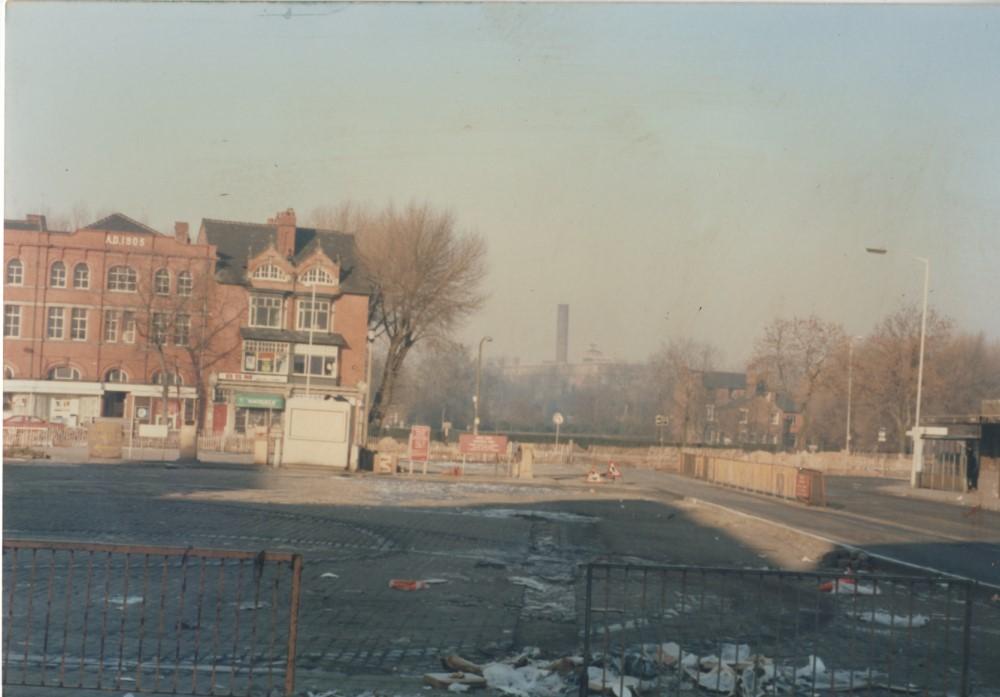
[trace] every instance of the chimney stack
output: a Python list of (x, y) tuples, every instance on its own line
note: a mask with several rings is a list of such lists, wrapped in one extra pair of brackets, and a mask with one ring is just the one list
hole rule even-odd
[(280, 254), (286, 257), (294, 256), (295, 248), (296, 218), (294, 210), (289, 207), (286, 211), (277, 213), (275, 217), (268, 220), (268, 224), (277, 226), (277, 236), (275, 245)]
[(37, 230), (42, 232), (47, 231), (47, 223), (45, 215), (33, 214), (27, 214), (26, 217), (27, 222), (33, 224)]
[(557, 315), (557, 333), (556, 362), (560, 364), (567, 364), (568, 356), (568, 336), (569, 304), (559, 304)]
[(175, 234), (175, 239), (179, 242), (186, 244), (190, 244), (189, 231), (189, 226), (187, 222), (176, 221), (174, 226)]

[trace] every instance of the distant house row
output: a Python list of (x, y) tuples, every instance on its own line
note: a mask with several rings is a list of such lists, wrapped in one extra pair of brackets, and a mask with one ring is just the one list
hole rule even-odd
[(781, 448), (792, 448), (802, 421), (802, 416), (791, 398), (772, 389), (762, 380), (756, 379), (752, 373), (706, 371), (692, 374), (693, 379), (699, 380), (704, 391), (703, 403), (704, 415), (699, 442), (716, 445), (764, 445)]
[[(102, 417), (124, 417), (131, 423), (165, 423), (173, 427), (201, 420), (207, 432), (240, 434), (279, 419), (286, 398), (303, 395), (351, 402), (356, 426), (364, 397), (369, 286), (360, 269), (352, 235), (297, 226), (295, 212), (289, 209), (262, 224), (204, 219), (193, 241), (186, 223), (176, 223), (173, 235), (165, 235), (118, 212), (74, 231), (49, 230), (44, 215), (4, 221), (4, 415), (29, 415), (74, 426)], [(168, 399), (163, 400), (163, 385), (169, 385)]]

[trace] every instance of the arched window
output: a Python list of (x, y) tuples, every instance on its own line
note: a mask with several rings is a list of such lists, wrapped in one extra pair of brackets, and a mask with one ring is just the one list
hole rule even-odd
[(54, 367), (49, 370), (47, 376), (49, 380), (80, 380), (80, 372), (75, 367), (64, 365)]
[(170, 292), (170, 275), (168, 270), (164, 269), (158, 269), (154, 275), (154, 292), (159, 295), (168, 295)]
[(50, 268), (50, 287), (57, 288), (65, 288), (67, 283), (66, 268), (65, 264), (61, 261), (54, 261)]
[(79, 263), (75, 265), (73, 275), (73, 287), (77, 289), (85, 289), (89, 288), (89, 267), (84, 263)]
[(151, 381), (153, 384), (164, 385), (183, 385), (183, 379), (178, 373), (154, 371), (151, 377)]
[(266, 264), (255, 269), (251, 277), (258, 280), (287, 281), (287, 276), (281, 268), (273, 264)]
[(192, 274), (187, 271), (182, 271), (178, 274), (177, 283), (177, 293), (181, 296), (190, 296), (193, 288), (193, 281)]
[(107, 371), (104, 377), (104, 382), (109, 383), (128, 383), (128, 376), (126, 372), (118, 368), (112, 368)]
[(6, 285), (23, 285), (23, 263), (18, 259), (11, 259), (6, 266)]
[(136, 292), (137, 284), (137, 278), (136, 271), (132, 268), (128, 266), (114, 266), (108, 269), (107, 280), (107, 288), (109, 291), (126, 292)]
[(310, 285), (336, 285), (336, 280), (333, 275), (318, 266), (314, 266), (300, 276), (300, 280), (303, 284)]

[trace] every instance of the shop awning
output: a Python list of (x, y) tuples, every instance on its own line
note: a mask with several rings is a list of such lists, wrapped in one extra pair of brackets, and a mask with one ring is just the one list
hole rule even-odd
[(246, 408), (273, 409), (284, 409), (284, 399), (281, 395), (262, 393), (236, 393), (236, 406)]

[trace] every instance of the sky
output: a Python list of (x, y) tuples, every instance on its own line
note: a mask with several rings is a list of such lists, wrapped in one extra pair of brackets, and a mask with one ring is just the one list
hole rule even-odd
[[(570, 304), (569, 359), (578, 361), (591, 344), (617, 360), (641, 361), (671, 338), (692, 338), (718, 345), (726, 368), (741, 368), (763, 327), (774, 318), (815, 313), (861, 336), (901, 303), (921, 301), (924, 268), (913, 256), (930, 258), (930, 305), (954, 319), (959, 329), (1000, 337), (1000, 7), (987, 5), (373, 4), (185, 4), (14, 2), (5, 7), (4, 216), (119, 211), (169, 233), (174, 222), (218, 218), (259, 222), (291, 206), (303, 221), (318, 207), (353, 201), (371, 205), (417, 201), (452, 210), (461, 229), (483, 236), (488, 244), (487, 304), (457, 336), (471, 345), (490, 334), (489, 354), (533, 362), (554, 359), (557, 304)], [(885, 257), (865, 254), (866, 245), (889, 249)]]

